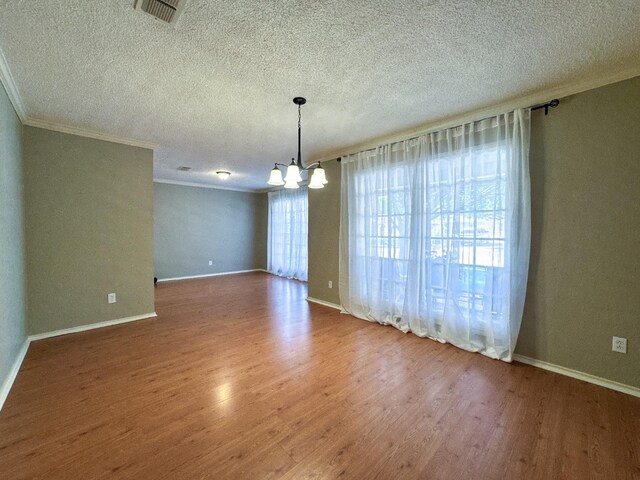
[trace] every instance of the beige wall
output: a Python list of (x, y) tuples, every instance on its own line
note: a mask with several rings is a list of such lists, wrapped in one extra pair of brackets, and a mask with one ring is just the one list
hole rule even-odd
[[(153, 269), (153, 154), (150, 150), (24, 126), (25, 217), (27, 272), (27, 314), (30, 333), (39, 333), (154, 312)], [(117, 293), (117, 304), (107, 304), (107, 293)]]
[[(340, 195), (340, 163), (335, 160), (321, 163), (325, 170), (328, 183), (323, 189), (309, 189), (308, 201), (309, 215), (308, 236), (309, 260), (308, 296), (336, 304), (340, 304), (338, 285), (339, 257)], [(333, 288), (328, 288), (328, 281), (333, 281)]]
[[(161, 279), (266, 268), (267, 208), (267, 193), (254, 193), (154, 183), (154, 212), (155, 264), (156, 276)], [(207, 264), (211, 260), (214, 265)]]
[[(546, 117), (538, 111), (532, 125), (531, 167), (532, 191), (532, 246), (527, 301), (516, 353), (631, 385), (640, 387), (640, 211), (640, 77), (563, 99), (561, 105)], [(612, 335), (628, 337), (628, 354), (611, 352)]]
[(22, 126), (1, 84), (0, 85), (0, 407), (2, 403), (2, 387), (23, 343), (26, 339), (25, 306), (25, 283), (22, 184), (21, 166), (22, 160)]
[[(532, 124), (531, 165), (532, 200), (532, 253), (526, 307), (516, 353), (637, 387), (640, 383), (640, 214), (640, 77), (562, 99), (560, 106), (545, 117), (542, 111), (534, 112)], [(336, 286), (338, 274), (339, 186), (332, 175), (330, 188), (319, 195), (309, 194), (309, 242), (310, 260), (309, 295), (333, 303), (340, 303)], [(628, 337), (628, 354), (611, 352), (612, 335)], [(334, 290), (328, 290), (325, 283), (334, 278)]]

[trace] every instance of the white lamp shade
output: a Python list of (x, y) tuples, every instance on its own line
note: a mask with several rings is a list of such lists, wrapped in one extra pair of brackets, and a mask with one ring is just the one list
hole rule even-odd
[(310, 182), (307, 188), (316, 189), (324, 188), (324, 184), (322, 180), (324, 179), (324, 170), (319, 168), (316, 168), (313, 173)]
[(283, 181), (281, 172), (277, 167), (272, 169), (270, 175), (269, 179), (267, 183), (270, 185), (277, 186), (281, 186), (285, 184), (285, 182)]
[(284, 187), (286, 189), (295, 189), (299, 188), (299, 186), (297, 182), (292, 180), (286, 180)]
[(316, 176), (316, 174), (319, 178), (322, 184), (324, 185), (328, 184), (328, 180), (326, 179), (325, 170), (320, 166), (318, 166), (314, 171), (313, 175)]
[(294, 182), (301, 182), (302, 178), (298, 166), (292, 163), (287, 168), (287, 173), (284, 180), (287, 182), (291, 181)]

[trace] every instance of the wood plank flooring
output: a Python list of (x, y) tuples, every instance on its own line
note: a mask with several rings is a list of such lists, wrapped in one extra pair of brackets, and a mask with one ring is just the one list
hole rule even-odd
[(257, 273), (160, 284), (156, 287), (157, 318), (33, 342), (0, 417), (0, 479), (431, 479), (640, 479), (640, 399), (518, 363), (511, 365), (347, 316), (329, 308), (305, 302), (306, 284)]

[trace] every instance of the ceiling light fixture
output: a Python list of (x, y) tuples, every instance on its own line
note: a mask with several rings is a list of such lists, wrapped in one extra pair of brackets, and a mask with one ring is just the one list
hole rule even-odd
[[(319, 161), (305, 167), (302, 163), (301, 158), (301, 106), (306, 103), (306, 99), (302, 97), (295, 97), (293, 100), (294, 104), (298, 105), (298, 154), (297, 161), (292, 157), (290, 165), (276, 163), (270, 174), (267, 184), (275, 186), (283, 186), (288, 189), (294, 189), (299, 188), (299, 183), (303, 181), (301, 174), (304, 171), (313, 171), (308, 187), (314, 189), (324, 188), (324, 185), (328, 183), (324, 170)], [(282, 173), (279, 167), (286, 167), (286, 174), (283, 181)]]
[(216, 175), (222, 180), (225, 180), (229, 178), (231, 174), (229, 171), (216, 171)]

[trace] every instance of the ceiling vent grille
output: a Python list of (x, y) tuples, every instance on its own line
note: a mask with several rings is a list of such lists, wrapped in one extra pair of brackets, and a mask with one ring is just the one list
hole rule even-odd
[(187, 0), (135, 0), (134, 8), (152, 16), (159, 20), (173, 25), (182, 11)]
[(191, 167), (185, 166), (181, 166), (177, 167), (177, 170), (182, 171), (187, 171), (191, 170)]

